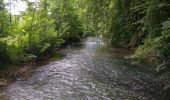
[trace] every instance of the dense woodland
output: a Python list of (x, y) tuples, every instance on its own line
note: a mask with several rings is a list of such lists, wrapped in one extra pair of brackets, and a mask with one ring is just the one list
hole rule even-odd
[(168, 0), (35, 0), (32, 2), (29, 0), (24, 0), (28, 6), (26, 11), (21, 11), (19, 15), (15, 15), (11, 14), (7, 7), (11, 8), (11, 4), (16, 0), (11, 0), (7, 3), (2, 0), (0, 0), (0, 63), (3, 68), (5, 63), (12, 64), (18, 64), (34, 59), (55, 48), (57, 48), (65, 43), (78, 42), (82, 38), (91, 35), (102, 35), (105, 40), (113, 45), (114, 47), (121, 46), (133, 49), (135, 50), (135, 53), (130, 57), (140, 62), (143, 59), (147, 59), (156, 66), (155, 69), (160, 72), (168, 72), (170, 65), (170, 1)]

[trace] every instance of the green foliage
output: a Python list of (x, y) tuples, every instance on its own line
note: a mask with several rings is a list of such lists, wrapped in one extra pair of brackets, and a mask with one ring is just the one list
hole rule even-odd
[(170, 5), (169, 7), (170, 2), (167, 0), (137, 0), (139, 1), (133, 0), (126, 0), (124, 1), (120, 0), (116, 0), (115, 9), (117, 9), (114, 14), (113, 19), (111, 31), (112, 35), (112, 45), (117, 45), (115, 44), (127, 46), (133, 48), (137, 48), (136, 54), (132, 55), (133, 58), (138, 58), (139, 60), (142, 58), (148, 58), (156, 64), (158, 65), (157, 70), (160, 71), (165, 69), (169, 66), (170, 66), (169, 62), (170, 56), (170, 49), (169, 51), (170, 45), (169, 46), (170, 41), (169, 37), (170, 30), (169, 32), (170, 26), (170, 21), (168, 20), (170, 17), (169, 11)]
[(161, 35), (155, 38), (151, 38), (151, 37), (145, 40), (145, 41), (144, 45), (141, 45), (134, 55), (134, 57), (140, 57), (145, 58), (143, 57), (151, 58), (158, 64), (157, 71), (165, 70), (165, 69), (169, 67), (170, 63), (169, 64), (170, 54), (170, 49), (169, 51), (170, 45), (170, 33), (169, 35), (170, 29), (170, 21), (168, 20), (169, 21), (165, 21), (163, 25)]
[(8, 51), (6, 51), (10, 59), (10, 61), (14, 62), (12, 63), (17, 63), (17, 64), (24, 59), (25, 51), (24, 53), (25, 46), (26, 40), (25, 42), (26, 37), (23, 37), (18, 36), (14, 37), (9, 37), (5, 38), (5, 40), (7, 44), (6, 50)]
[(110, 31), (109, 31), (111, 28), (112, 17), (115, 1), (113, 0), (87, 0), (87, 4), (85, 16), (86, 18), (86, 23), (85, 21), (86, 26), (85, 31), (89, 33), (89, 32), (92, 33), (96, 35), (102, 35), (107, 38), (111, 37), (110, 36)]
[(10, 29), (10, 23), (8, 17), (10, 16), (7, 14), (7, 10), (4, 8), (0, 8), (0, 37), (8, 36), (7, 35)]
[(54, 19), (55, 27), (58, 32), (59, 32), (59, 36), (66, 41), (70, 42), (73, 41), (79, 41), (83, 35), (83, 33), (82, 22), (79, 20), (78, 13), (76, 13), (76, 9), (75, 7), (77, 2), (76, 1), (60, 0), (59, 1), (55, 0), (52, 2), (51, 2), (52, 4), (56, 3), (56, 5), (53, 5), (52, 10), (52, 16)]
[[(27, 10), (23, 12), (19, 15), (13, 15), (9, 14), (5, 7), (1, 7), (0, 10), (0, 63), (4, 63), (4, 61), (15, 64), (19, 64), (26, 61), (34, 59), (39, 56), (44, 54), (44, 53), (49, 51), (54, 48), (56, 48), (66, 41), (76, 41), (80, 39), (83, 35), (83, 30), (81, 21), (79, 19), (78, 14), (74, 8), (74, 6), (75, 6), (73, 1), (68, 2), (64, 0), (60, 0), (60, 3), (54, 3), (58, 1), (56, 0), (50, 2), (46, 0), (40, 0), (39, 3), (26, 1), (28, 6)], [(55, 7), (59, 7), (59, 11), (58, 12), (58, 8)], [(58, 16), (61, 19), (57, 19)]]

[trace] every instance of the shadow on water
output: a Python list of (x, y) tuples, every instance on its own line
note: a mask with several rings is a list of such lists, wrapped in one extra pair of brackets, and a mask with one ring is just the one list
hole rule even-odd
[(130, 61), (124, 58), (125, 55), (128, 55), (128, 52), (123, 50), (114, 51), (104, 43), (101, 40), (99, 44), (95, 38), (89, 38), (80, 43), (73, 44), (65, 49), (59, 51), (65, 56), (58, 61), (52, 60), (51, 62), (36, 69), (33, 72), (27, 79), (23, 80), (19, 80), (9, 86), (7, 90), (7, 97), (11, 100), (161, 100), (160, 92), (163, 86), (159, 78), (154, 72), (146, 70), (141, 68), (136, 65), (131, 65)]

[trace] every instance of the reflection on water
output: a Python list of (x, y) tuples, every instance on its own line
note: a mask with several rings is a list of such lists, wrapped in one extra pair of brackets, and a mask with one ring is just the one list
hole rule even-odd
[(162, 87), (156, 75), (152, 73), (131, 65), (129, 61), (123, 58), (124, 54), (123, 52), (119, 53), (108, 49), (108, 48), (102, 41), (99, 43), (96, 42), (95, 38), (89, 38), (83, 42), (79, 44), (75, 44), (70, 48), (60, 51), (66, 55), (62, 60), (52, 62), (39, 68), (34, 71), (29, 78), (25, 80), (21, 80), (17, 81), (9, 86), (7, 90), (7, 95), (10, 100), (156, 100), (156, 99), (160, 100), (159, 92)]

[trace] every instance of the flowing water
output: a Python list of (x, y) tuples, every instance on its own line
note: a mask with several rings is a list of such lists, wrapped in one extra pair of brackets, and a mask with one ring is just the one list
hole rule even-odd
[(79, 44), (75, 44), (70, 47), (66, 49), (61, 50), (61, 53), (66, 54), (61, 60), (57, 61), (53, 61), (34, 70), (31, 75), (27, 79), (23, 80), (19, 80), (12, 84), (8, 87), (6, 92), (8, 100), (161, 100), (159, 95), (163, 87), (162, 86), (158, 76), (151, 71), (147, 70), (142, 67), (131, 65), (130, 61), (123, 57), (127, 54), (126, 50), (120, 50), (114, 51), (102, 42), (96, 42), (96, 38), (89, 38), (83, 42)]

